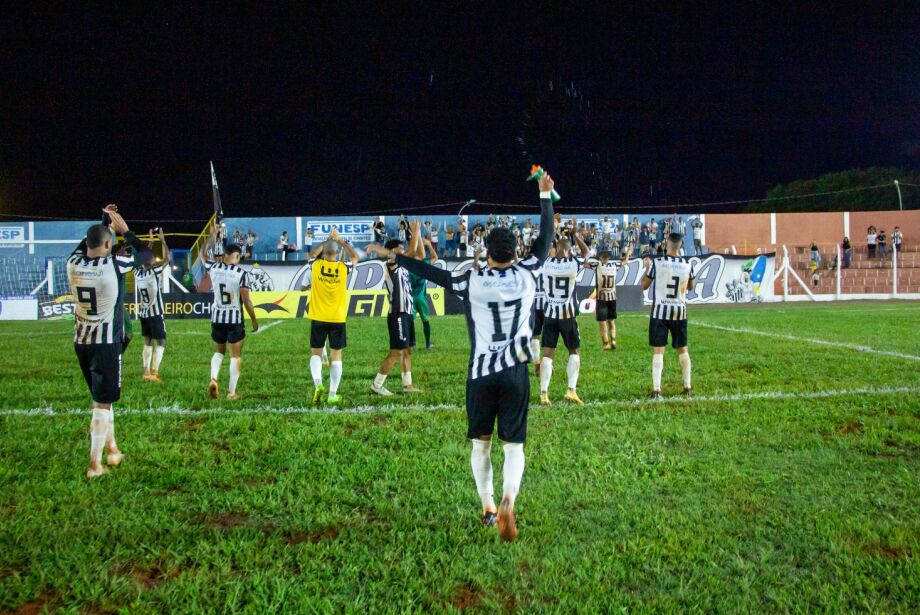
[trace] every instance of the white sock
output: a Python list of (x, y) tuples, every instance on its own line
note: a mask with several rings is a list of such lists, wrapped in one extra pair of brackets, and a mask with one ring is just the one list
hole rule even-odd
[(317, 387), (321, 386), (323, 381), (322, 372), (322, 360), (320, 356), (316, 355), (311, 355), (309, 363), (311, 375), (315, 386)]
[(541, 394), (547, 393), (551, 379), (553, 367), (553, 359), (544, 356), (541, 363), (540, 387)]
[(93, 409), (92, 414), (90, 435), (91, 437), (91, 460), (93, 464), (101, 463), (102, 452), (108, 436), (109, 428), (109, 419), (111, 414), (111, 410), (97, 409)]
[(341, 379), (343, 371), (343, 365), (342, 361), (332, 361), (330, 368), (330, 395), (334, 396), (337, 392)]
[(377, 389), (383, 387), (385, 381), (388, 375), (378, 373), (374, 380), (374, 385)]
[(108, 450), (117, 449), (114, 433), (114, 414), (113, 410), (108, 410), (108, 426), (106, 440), (106, 445), (110, 448)]
[(211, 360), (211, 380), (217, 380), (224, 356), (224, 354), (215, 352)]
[(232, 394), (235, 393), (237, 384), (241, 374), (241, 358), (237, 357), (231, 357), (230, 362), (230, 376), (228, 388), (228, 393)]
[(513, 505), (519, 490), (525, 465), (524, 447), (523, 443), (505, 443), (503, 446), (505, 456), (503, 470), (503, 499), (508, 498)]
[(403, 387), (410, 387), (412, 384), (412, 377), (411, 372), (404, 372), (400, 375), (402, 376), (402, 381)]
[(679, 355), (679, 362), (683, 378), (684, 386), (689, 388), (691, 385), (691, 361), (688, 353), (683, 353)]
[(483, 507), (494, 509), (493, 468), (491, 461), (491, 440), (486, 441), (478, 439), (472, 439), (471, 465), (474, 478)]
[(151, 366), (151, 362), (153, 349), (152, 346), (144, 345), (142, 351), (143, 365), (145, 372), (149, 371)]
[(577, 388), (577, 386), (580, 370), (580, 355), (570, 355), (568, 361), (567, 370), (568, 384), (568, 388), (573, 390)]
[(540, 354), (540, 340), (537, 338), (531, 338), (531, 352), (534, 360), (539, 360)]
[(664, 358), (663, 354), (653, 354), (652, 363), (653, 387), (654, 390), (660, 390), (661, 386), (661, 379), (664, 362)]
[(159, 367), (161, 363), (165, 348), (164, 346), (158, 344), (154, 350), (154, 359), (152, 368), (154, 373), (158, 372)]

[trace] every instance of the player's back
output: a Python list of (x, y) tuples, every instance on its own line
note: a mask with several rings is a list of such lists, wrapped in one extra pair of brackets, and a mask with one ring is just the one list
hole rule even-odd
[(161, 265), (153, 267), (143, 267), (135, 271), (135, 286), (139, 300), (139, 317), (146, 318), (163, 314), (163, 303), (161, 285), (161, 277), (165, 267)]
[(243, 322), (241, 303), (241, 288), (248, 287), (246, 280), (247, 273), (240, 266), (225, 263), (208, 261), (206, 265), (211, 282), (214, 299), (212, 307), (212, 322), (226, 324), (239, 324)]
[(532, 359), (530, 344), (533, 333), (531, 320), (537, 283), (533, 270), (520, 264), (499, 269), (487, 267), (477, 271), (470, 269), (466, 285), (460, 284), (458, 294), (467, 306), (467, 318), (471, 344), (471, 377), (477, 378)]
[(555, 257), (547, 259), (543, 264), (542, 270), (545, 298), (545, 307), (546, 317), (559, 319), (572, 318), (578, 315), (578, 311), (576, 299), (576, 287), (577, 277), (581, 267), (579, 260), (574, 257)]
[(687, 318), (686, 293), (689, 281), (694, 277), (693, 265), (682, 257), (666, 255), (654, 259), (650, 276), (654, 279), (651, 286), (653, 303), (652, 317), (667, 320), (682, 320)]
[(312, 320), (337, 323), (346, 322), (347, 310), (347, 276), (350, 268), (346, 263), (339, 261), (329, 261), (319, 258), (314, 261), (311, 267), (311, 293), (308, 311), (308, 317)]
[(91, 258), (81, 254), (74, 254), (67, 260), (67, 271), (71, 293), (74, 299), (75, 325), (75, 343), (84, 344), (96, 344), (122, 342), (124, 319), (119, 283), (119, 273), (116, 267), (115, 256)]
[(616, 261), (608, 260), (606, 263), (598, 261), (595, 267), (595, 279), (597, 298), (602, 300), (609, 301), (616, 300), (616, 278), (618, 270), (618, 265)]

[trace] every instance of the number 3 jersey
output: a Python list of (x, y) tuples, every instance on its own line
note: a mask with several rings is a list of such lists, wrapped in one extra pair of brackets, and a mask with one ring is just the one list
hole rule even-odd
[(542, 272), (545, 296), (544, 297), (544, 313), (546, 318), (561, 319), (575, 318), (578, 314), (578, 306), (576, 294), (576, 279), (582, 267), (581, 262), (574, 257), (560, 258), (554, 257), (546, 260), (542, 267)]
[(240, 293), (242, 288), (249, 289), (248, 275), (246, 271), (239, 266), (206, 260), (205, 265), (211, 280), (214, 299), (212, 304), (211, 319), (212, 323), (223, 324), (243, 324), (243, 317)]
[(471, 269), (453, 274), (450, 290), (464, 302), (471, 346), (469, 378), (474, 379), (493, 374), (518, 364), (529, 362), (533, 359), (530, 347), (530, 341), (533, 335), (532, 317), (540, 262), (534, 255), (506, 268), (483, 268), (478, 271)]
[(164, 310), (161, 285), (162, 275), (165, 268), (164, 263), (151, 267), (141, 268), (135, 271), (135, 285), (139, 301), (139, 318), (147, 318), (163, 315)]
[(663, 320), (685, 320), (687, 316), (686, 292), (689, 281), (694, 279), (694, 270), (692, 264), (680, 257), (670, 256), (663, 256), (653, 260), (650, 268), (645, 275), (652, 280), (651, 293), (653, 304), (651, 317)]

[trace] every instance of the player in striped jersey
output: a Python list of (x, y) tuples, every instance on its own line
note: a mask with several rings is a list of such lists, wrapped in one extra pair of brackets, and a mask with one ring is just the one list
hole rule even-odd
[[(536, 272), (536, 280), (537, 284), (535, 293), (534, 310), (534, 321), (533, 334), (531, 342), (531, 351), (534, 357), (539, 356), (541, 345), (541, 337), (545, 319), (545, 301), (544, 278), (541, 269)], [(534, 361), (535, 369), (535, 376), (540, 377), (540, 361)], [(550, 256), (552, 253), (552, 248), (550, 248)]]
[[(488, 267), (452, 273), (403, 256), (397, 256), (397, 263), (415, 274), (432, 281), (458, 296), (464, 304), (471, 345), (470, 360), (467, 381), (466, 404), (468, 424), (467, 436), (472, 442), (471, 465), (482, 506), (482, 525), (497, 525), (502, 539), (513, 540), (517, 534), (513, 509), (525, 466), (524, 449), (530, 398), (530, 385), (527, 363), (533, 359), (530, 343), (532, 337), (533, 311), (537, 272), (546, 256), (552, 233), (553, 216), (551, 196), (554, 181), (545, 173), (539, 181), (541, 209), (541, 234), (535, 241), (532, 254), (520, 262), (516, 262), (516, 241), (510, 229), (497, 227), (486, 237)], [(491, 459), (491, 442), (496, 420), (505, 455), (503, 474), (503, 496), (498, 511), (493, 500), (493, 469)]]
[(653, 259), (645, 258), (646, 274), (642, 282), (643, 291), (652, 288), (651, 294), (653, 303), (649, 326), (649, 343), (653, 348), (652, 372), (653, 382), (652, 398), (660, 398), (661, 382), (664, 360), (664, 352), (670, 332), (672, 345), (677, 351), (683, 378), (685, 396), (691, 396), (691, 362), (687, 347), (687, 313), (686, 292), (694, 287), (694, 270), (692, 264), (679, 256), (683, 242), (683, 236), (677, 233), (672, 233), (667, 237), (667, 255)]
[[(546, 260), (542, 267), (545, 289), (545, 318), (541, 341), (543, 347), (540, 374), (540, 403), (547, 406), (551, 403), (548, 394), (548, 390), (553, 370), (553, 362), (559, 337), (561, 336), (569, 354), (567, 369), (568, 384), (565, 399), (577, 404), (583, 403), (577, 394), (577, 385), (580, 369), (580, 336), (576, 318), (578, 314), (578, 303), (576, 291), (576, 279), (582, 268), (582, 262), (574, 257), (569, 239), (564, 236), (556, 241), (554, 256)], [(577, 231), (577, 220), (573, 218), (571, 222), (572, 236), (578, 246), (583, 258), (588, 255), (588, 249)]]
[(166, 334), (161, 283), (163, 274), (172, 261), (163, 230), (159, 228), (159, 235), (164, 257), (160, 263), (155, 261), (135, 271), (135, 286), (139, 300), (139, 315), (144, 343), (142, 358), (144, 372), (143, 379), (155, 382), (163, 382), (158, 373), (166, 343)]
[[(152, 255), (143, 243), (132, 233), (114, 205), (109, 205), (104, 210), (103, 223), (91, 226), (86, 236), (68, 258), (66, 266), (71, 294), (74, 298), (75, 325), (74, 348), (82, 371), (93, 400), (92, 419), (90, 425), (91, 447), (87, 478), (94, 478), (105, 473), (102, 463), (103, 448), (108, 448), (106, 465), (118, 466), (124, 458), (115, 441), (112, 404), (120, 399), (121, 377), (121, 360), (124, 330), (124, 299), (119, 283), (125, 274), (149, 261)], [(123, 236), (125, 241), (135, 249), (132, 258), (113, 255), (112, 250), (114, 242), (112, 231)]]
[(616, 303), (616, 278), (618, 269), (620, 265), (613, 259), (610, 251), (603, 251), (598, 254), (596, 259), (591, 259), (585, 265), (595, 271), (595, 293), (596, 307), (595, 311), (596, 319), (599, 325), (603, 350), (616, 349), (616, 320), (617, 316)]
[(258, 331), (259, 326), (249, 292), (247, 272), (238, 266), (241, 255), (241, 247), (235, 244), (225, 246), (220, 261), (204, 261), (214, 296), (211, 312), (212, 317), (211, 336), (215, 344), (215, 351), (211, 360), (209, 395), (212, 399), (219, 396), (218, 376), (228, 344), (230, 348), (230, 373), (227, 400), (239, 399), (236, 389), (241, 372), (241, 356), (245, 334), (244, 319), (242, 308), (244, 304), (250, 318), (253, 332)]
[[(403, 388), (403, 393), (412, 394), (421, 392), (412, 384), (411, 363), (412, 348), (416, 345), (413, 318), (414, 307), (408, 270), (397, 262), (396, 257), (405, 253), (405, 248), (402, 242), (397, 239), (389, 239), (384, 246), (369, 245), (364, 249), (369, 253), (374, 253), (388, 260), (385, 265), (385, 285), (389, 295), (390, 309), (387, 319), (390, 344), (390, 350), (384, 359), (372, 384), (371, 391), (382, 396), (389, 396), (393, 394), (384, 385), (386, 378), (397, 361), (400, 363)], [(418, 228), (412, 228), (413, 239), (418, 236), (420, 225), (416, 224)]]

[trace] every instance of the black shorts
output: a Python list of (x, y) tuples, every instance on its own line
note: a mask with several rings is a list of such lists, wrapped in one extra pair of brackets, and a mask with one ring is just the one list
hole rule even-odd
[(105, 404), (110, 404), (116, 402), (120, 399), (121, 375), (121, 363), (122, 351), (121, 344), (74, 344), (75, 351), (84, 377), (94, 402)]
[(595, 312), (597, 321), (600, 322), (617, 319), (616, 300), (596, 300), (596, 308)]
[(211, 337), (213, 341), (219, 344), (224, 344), (228, 343), (233, 344), (240, 342), (245, 338), (245, 329), (244, 324), (234, 324), (212, 323)]
[(415, 332), (412, 314), (400, 313), (392, 313), (387, 316), (390, 347), (391, 350), (401, 350), (416, 346)]
[(492, 434), (495, 427), (496, 417), (498, 424), (498, 436), (503, 442), (525, 443), (530, 399), (530, 382), (527, 362), (475, 379), (468, 379), (467, 384), (466, 403), (468, 423), (467, 438), (473, 439)]
[(318, 349), (324, 347), (328, 337), (330, 348), (334, 350), (340, 350), (346, 347), (346, 323), (333, 323), (313, 320), (311, 325), (310, 342), (310, 347)]
[(673, 348), (679, 348), (687, 346), (687, 320), (665, 320), (651, 317), (649, 327), (649, 344), (653, 347), (663, 347), (667, 346), (668, 336), (670, 332)]
[(542, 347), (556, 349), (559, 337), (561, 336), (566, 347), (570, 351), (580, 348), (580, 335), (576, 318), (567, 318), (563, 319), (551, 318), (546, 318), (544, 323), (541, 344)]
[(155, 340), (166, 341), (166, 331), (164, 317), (161, 315), (156, 316), (144, 318), (140, 318), (142, 337), (149, 338)]
[(542, 335), (542, 331), (544, 326), (545, 318), (545, 314), (544, 310), (540, 309), (534, 309), (534, 322), (533, 327), (534, 337), (538, 337)]

